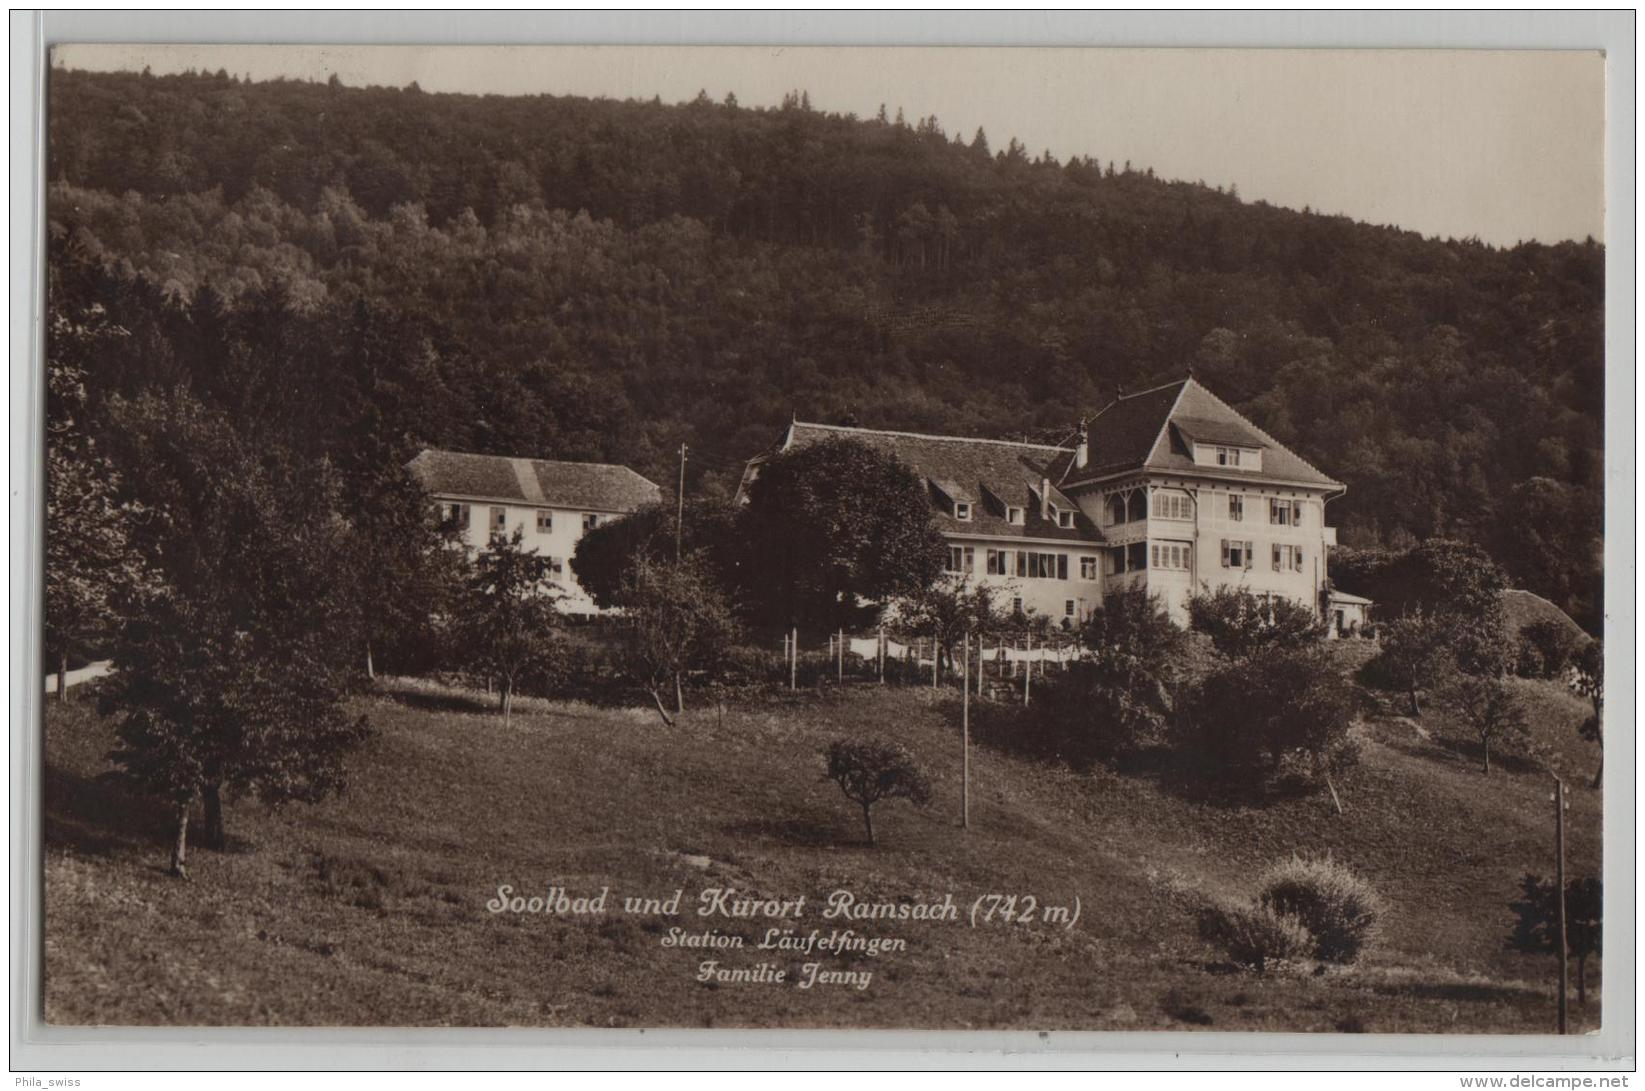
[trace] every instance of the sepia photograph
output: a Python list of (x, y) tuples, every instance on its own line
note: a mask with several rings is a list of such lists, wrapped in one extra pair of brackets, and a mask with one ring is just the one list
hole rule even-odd
[(1606, 762), (1606, 57), (1600, 51), (66, 44), (51, 49), (44, 90), (43, 1012), (49, 1026), (715, 1028), (1478, 1035), (1593, 1034), (1605, 1024), (1603, 798), (1634, 791), (1634, 769)]

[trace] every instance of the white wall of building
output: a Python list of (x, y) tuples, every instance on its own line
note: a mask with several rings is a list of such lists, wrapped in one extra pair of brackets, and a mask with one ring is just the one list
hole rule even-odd
[[(600, 524), (621, 517), (622, 513), (556, 508), (542, 508), (457, 498), (438, 498), (442, 516), (448, 516), (453, 505), (468, 505), (467, 521), (459, 526), (461, 540), (472, 552), (479, 552), (488, 546), (493, 528), (499, 528), (506, 535), (512, 535), (516, 529), (521, 530), (523, 546), (559, 563), (554, 581), (564, 596), (556, 604), (561, 612), (575, 614), (597, 614), (606, 612), (597, 607), (572, 573), (570, 560), (585, 530), (585, 519), (592, 517)], [(549, 515), (549, 529), (539, 527), (539, 512)], [(500, 513), (501, 523), (495, 521)]]
[[(1258, 595), (1280, 595), (1318, 610), (1319, 592), (1326, 575), (1326, 550), (1335, 540), (1335, 529), (1325, 525), (1325, 504), (1321, 491), (1244, 482), (1215, 482), (1178, 477), (1154, 476), (1103, 489), (1086, 491), (1076, 498), (1088, 517), (1101, 528), (1112, 549), (1145, 543), (1148, 565), (1142, 572), (1114, 573), (1105, 568), (1105, 594), (1139, 585), (1162, 597), (1174, 621), (1187, 625), (1187, 598), (1202, 590), (1234, 585)], [(1146, 518), (1114, 521), (1110, 496), (1144, 490)], [(1271, 501), (1298, 515), (1296, 523), (1272, 521)], [(1223, 565), (1223, 543), (1239, 543), (1239, 565)], [(1274, 548), (1279, 547), (1279, 568), (1275, 569)], [(1251, 543), (1248, 559), (1244, 543)]]
[[(1101, 549), (1084, 543), (1061, 541), (1039, 542), (1011, 539), (965, 538), (949, 536), (950, 548), (971, 549), (971, 567), (965, 572), (968, 583), (986, 585), (997, 590), (997, 602), (1008, 610), (1018, 598), (1024, 610), (1049, 617), (1055, 625), (1067, 618), (1076, 625), (1102, 603)], [(1055, 575), (1063, 569), (1060, 563), (1053, 562), (1051, 576), (1017, 575), (1017, 553), (1042, 554), (1066, 558), (1067, 579)], [(1007, 573), (994, 575), (988, 571), (987, 559), (990, 550), (1000, 553)]]

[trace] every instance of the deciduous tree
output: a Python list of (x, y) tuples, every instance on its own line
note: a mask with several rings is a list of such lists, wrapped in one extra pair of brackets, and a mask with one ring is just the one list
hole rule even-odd
[[(624, 583), (637, 561), (661, 562), (675, 558), (677, 509), (673, 503), (647, 505), (632, 513), (602, 523), (582, 535), (569, 562), (580, 585), (600, 607), (611, 608), (620, 605)], [(697, 557), (704, 573), (713, 577), (721, 587), (728, 586), (735, 573), (736, 552), (734, 546), (736, 508), (719, 499), (693, 499), (685, 504), (683, 529), (680, 535), (682, 554)]]
[(1489, 776), (1492, 746), (1502, 747), (1526, 741), (1528, 737), (1524, 704), (1507, 680), (1500, 677), (1477, 675), (1459, 671), (1452, 675), (1446, 687), (1446, 696), (1464, 722), (1474, 733), (1481, 745), (1483, 773)]
[(881, 800), (903, 798), (918, 806), (925, 806), (933, 798), (929, 781), (911, 753), (901, 745), (881, 740), (855, 740), (842, 739), (831, 742), (825, 753), (827, 764), (826, 776), (838, 785), (845, 796), (861, 808), (869, 846), (875, 845), (871, 808)]
[(809, 625), (830, 629), (853, 626), (878, 612), (887, 600), (927, 588), (939, 575), (946, 561), (946, 542), (931, 520), (929, 500), (922, 482), (901, 461), (854, 438), (842, 437), (791, 449), (769, 459), (748, 491), (749, 500), (740, 523), (743, 550), (739, 578), (743, 595), (759, 617), (771, 623)]
[(156, 575), (123, 602), (111, 677), (102, 694), (102, 710), (120, 716), (114, 762), (141, 790), (167, 800), (177, 817), (171, 870), (184, 876), (190, 814), (197, 800), (205, 803), (203, 841), (219, 848), (223, 841), (223, 800), (250, 793), (268, 803), (313, 802), (344, 789), (346, 757), (369, 733), (365, 719), (345, 712), (341, 653), (349, 615), (344, 582), (336, 579), (347, 539), (336, 507), (337, 483), (327, 468), (248, 449), (225, 420), (180, 392), (113, 407), (131, 471), (125, 485), (144, 507), (132, 539)]
[(493, 533), (486, 549), (477, 555), (459, 602), (454, 629), (456, 655), (470, 673), (496, 686), (500, 710), (506, 723), (511, 715), (513, 700), (522, 682), (530, 678), (546, 679), (552, 672), (559, 649), (558, 632), (560, 616), (554, 605), (562, 595), (551, 581), (551, 560), (524, 545), (522, 531), (518, 528), (510, 535)]
[(683, 688), (687, 673), (694, 671), (715, 672), (728, 652), (736, 634), (736, 624), (724, 596), (697, 559), (655, 561), (643, 556), (636, 559), (623, 582), (619, 599), (628, 633), (626, 666), (651, 695), (661, 718), (670, 727), (675, 723), (665, 709), (661, 695), (663, 687), (673, 686), (675, 716), (684, 712)]
[(1415, 606), (1411, 611), (1380, 626), (1380, 652), (1366, 667), (1370, 675), (1405, 690), (1408, 696), (1411, 717), (1421, 717), (1420, 693), (1444, 677), (1451, 669), (1449, 631), (1443, 621)]

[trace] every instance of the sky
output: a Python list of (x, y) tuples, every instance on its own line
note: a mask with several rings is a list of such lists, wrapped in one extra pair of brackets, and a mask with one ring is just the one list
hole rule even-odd
[(806, 90), (815, 109), (872, 117), (882, 104), (913, 122), (933, 113), (949, 135), (984, 129), (996, 151), (1014, 136), (1036, 155), (1089, 155), (1154, 169), (1162, 177), (1237, 187), (1242, 198), (1394, 225), (1438, 237), (1477, 237), (1492, 244), (1603, 237), (1604, 61), (1599, 52), (1543, 51), (787, 47), (79, 45), (57, 47), (52, 64), (86, 69), (219, 70), (255, 79), (339, 77), (348, 86), (419, 84), (427, 92), (578, 95), (687, 101), (704, 89), (716, 102), (732, 91), (744, 106), (775, 106), (791, 90)]

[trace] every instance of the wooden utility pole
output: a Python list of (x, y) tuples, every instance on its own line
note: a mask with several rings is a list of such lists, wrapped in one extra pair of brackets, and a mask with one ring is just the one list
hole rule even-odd
[(1567, 939), (1564, 832), (1565, 788), (1562, 780), (1556, 776), (1554, 797), (1555, 807), (1555, 864), (1556, 932), (1555, 941), (1559, 962), (1559, 975), (1557, 1012), (1558, 1034), (1567, 1034), (1567, 998), (1569, 962)]
[(837, 649), (838, 665), (838, 681), (843, 687), (843, 675), (845, 635), (842, 627), (838, 632), (838, 645)]
[(932, 646), (933, 663), (932, 678), (932, 686), (933, 690), (937, 689), (939, 682), (939, 674), (938, 674), (940, 659), (939, 647), (937, 639), (934, 636)]
[(683, 508), (685, 481), (685, 473), (688, 450), (687, 444), (682, 443), (680, 449), (679, 483), (676, 534), (676, 561), (680, 560), (682, 553), (683, 527)]
[(977, 698), (982, 698), (982, 675), (984, 675), (984, 668), (982, 668), (982, 646), (986, 642), (980, 633), (977, 636)]
[(887, 647), (885, 630), (882, 624), (878, 632), (877, 653), (877, 664), (879, 684), (884, 685), (885, 681), (885, 664)]
[(969, 714), (970, 690), (968, 674), (969, 668), (969, 633), (963, 637), (962, 670), (962, 828), (969, 828)]
[(1028, 706), (1030, 702), (1033, 661), (1032, 657), (1033, 647), (1032, 636), (1030, 633), (1026, 639), (1026, 654), (1024, 674), (1024, 706)]
[(797, 690), (797, 626), (792, 628), (789, 642), (790, 662), (790, 691)]

